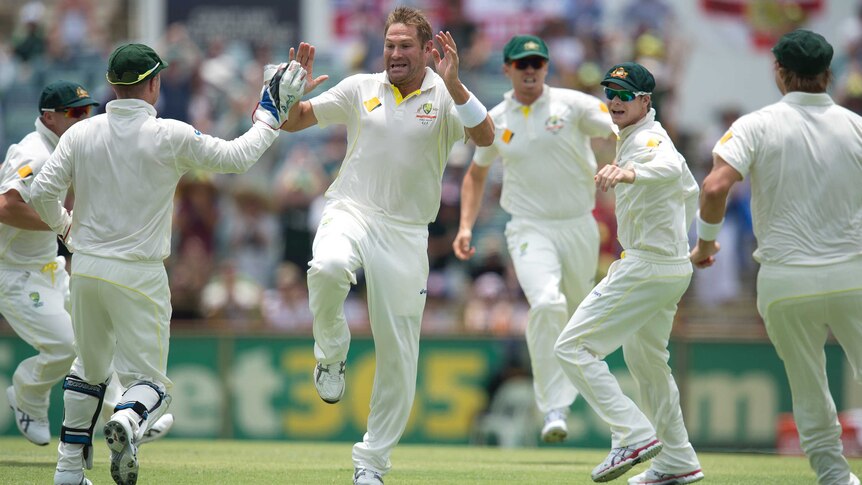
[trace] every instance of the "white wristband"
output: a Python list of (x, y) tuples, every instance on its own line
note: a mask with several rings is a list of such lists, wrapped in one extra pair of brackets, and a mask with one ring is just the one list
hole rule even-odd
[(724, 221), (724, 217), (720, 222), (714, 224), (712, 223), (708, 223), (701, 218), (700, 211), (697, 211), (696, 226), (698, 238), (705, 241), (715, 241), (719, 233)]
[(470, 96), (466, 103), (459, 105), (455, 105), (456, 110), (463, 125), (467, 128), (472, 128), (478, 125), (484, 121), (487, 115), (487, 108), (470, 92)]

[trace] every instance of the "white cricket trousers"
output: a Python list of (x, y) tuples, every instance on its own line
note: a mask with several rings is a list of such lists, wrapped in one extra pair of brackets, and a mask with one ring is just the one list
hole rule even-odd
[(391, 468), (390, 454), (404, 432), (415, 396), (421, 319), (425, 303), (426, 284), (429, 270), (427, 255), (428, 234), (426, 225), (409, 225), (363, 211), (342, 201), (328, 201), (313, 243), (313, 257), (308, 272), (309, 304), (314, 317), (315, 358), (325, 364), (346, 360), (350, 341), (350, 332), (344, 315), (343, 306), (351, 284), (356, 282), (355, 271), (362, 266), (365, 274), (369, 315), (375, 345), (376, 367), (366, 433), (362, 441), (353, 446), (353, 465), (385, 473)]
[(70, 373), (93, 385), (104, 383), (112, 373), (112, 362), (123, 389), (137, 381), (144, 380), (160, 386), (163, 392), (173, 387), (166, 374), (169, 345), (171, 308), (168, 281), (163, 261), (131, 262), (77, 253), (72, 258), (71, 285), (72, 319), (78, 354)]
[(578, 218), (559, 220), (531, 220), (517, 216), (507, 224), (505, 233), (509, 251), (519, 283), (530, 305), (530, 309), (526, 337), (531, 360), (534, 391), (538, 409), (544, 414), (555, 409), (568, 409), (577, 397), (577, 390), (564, 372), (554, 353), (554, 346), (568, 320), (582, 300), (594, 286), (599, 254), (599, 237), (598, 226), (591, 212)]
[(830, 330), (842, 347), (853, 371), (854, 378), (860, 382), (862, 366), (862, 256), (848, 262), (810, 267), (762, 265), (757, 277), (758, 309), (765, 323), (768, 334), (784, 364), (791, 390), (794, 417), (800, 438), (800, 443), (821, 485), (845, 485), (858, 482), (852, 477), (849, 465), (843, 454), (843, 447), (840, 439), (841, 431), (835, 404), (829, 391), (826, 372), (824, 347)]
[[(608, 274), (582, 302), (558, 339), (555, 350), (564, 370), (593, 410), (611, 427), (612, 447), (626, 446), (656, 437), (664, 444), (663, 450), (652, 462), (653, 468), (663, 473), (687, 472), (701, 468), (685, 428), (679, 402), (679, 392), (668, 363), (669, 355), (667, 347), (678, 302), (688, 287), (693, 269), (687, 257), (673, 260), (640, 251), (626, 250), (624, 258), (611, 264)], [(625, 395), (603, 359), (622, 345), (626, 365), (638, 387), (642, 411)]]
[(69, 278), (65, 268), (65, 258), (59, 256), (54, 262), (41, 266), (14, 266), (0, 263), (0, 312), (19, 337), (40, 353), (22, 361), (12, 375), (19, 408), (35, 417), (46, 417), (48, 413), (50, 393), (53, 386), (66, 376), (75, 357), (74, 340), (70, 315), (67, 310)]

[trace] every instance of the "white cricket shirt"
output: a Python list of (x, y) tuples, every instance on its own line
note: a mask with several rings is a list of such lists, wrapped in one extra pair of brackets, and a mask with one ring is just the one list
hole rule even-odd
[(259, 122), (236, 140), (227, 141), (203, 134), (190, 125), (176, 120), (156, 118), (156, 110), (143, 100), (123, 99), (109, 102), (106, 107), (107, 113), (77, 123), (67, 131), (31, 186), (31, 205), (56, 233), (62, 229), (62, 208), (59, 204), (59, 196), (71, 184), (75, 192), (72, 226), (67, 244), (73, 252), (129, 261), (160, 261), (169, 256), (174, 192), (181, 176), (192, 168), (222, 173), (241, 173), (251, 167), (278, 136), (278, 132)]
[(689, 250), (687, 232), (696, 212), (699, 188), (683, 157), (675, 148), (670, 138), (659, 122), (655, 121), (655, 111), (651, 108), (649, 113), (640, 121), (621, 130), (617, 148), (617, 164), (623, 168), (635, 170), (636, 176), (633, 184), (619, 183), (615, 188), (616, 212), (618, 227), (618, 238), (625, 251), (637, 250), (680, 260), (688, 260)]
[(545, 85), (541, 96), (532, 105), (526, 106), (515, 100), (513, 90), (506, 93), (503, 101), (489, 112), (495, 125), (495, 141), (490, 147), (477, 147), (473, 161), (480, 166), (488, 166), (501, 156), (504, 167), (501, 207), (514, 216), (535, 219), (572, 219), (591, 212), (595, 204), (595, 188), (594, 177), (598, 166), (590, 145), (590, 137), (608, 137), (616, 129), (605, 103), (593, 96), (573, 90), (554, 88)]
[[(17, 190), (25, 201), (29, 200), (29, 185), (23, 183), (25, 179), (31, 180), (49, 157), (59, 141), (59, 137), (47, 127), (37, 118), (35, 122), (35, 131), (28, 134), (18, 143), (9, 147), (5, 160), (0, 167), (0, 193), (5, 193), (12, 189)], [(49, 230), (37, 231), (25, 230), (6, 225), (0, 223), (0, 265), (31, 265), (40, 266), (54, 261), (57, 255), (57, 235)], [(65, 199), (65, 190), (59, 194), (61, 200)]]
[(862, 117), (834, 103), (827, 93), (790, 92), (779, 101), (738, 119), (712, 150), (742, 175), (751, 179), (753, 228), (758, 244), (753, 257), (760, 263), (790, 265), (813, 265), (832, 264), (856, 258), (862, 254)]
[(342, 200), (366, 210), (409, 224), (427, 224), (435, 219), (440, 205), (442, 173), (454, 142), (465, 139), (464, 128), (455, 110), (455, 105), (442, 79), (427, 66), (421, 89), (413, 93), (401, 93), (389, 82), (386, 73), (351, 75), (329, 90), (310, 100), (319, 125), (345, 124), (348, 132), (348, 148), (337, 177), (325, 194), (328, 199)]

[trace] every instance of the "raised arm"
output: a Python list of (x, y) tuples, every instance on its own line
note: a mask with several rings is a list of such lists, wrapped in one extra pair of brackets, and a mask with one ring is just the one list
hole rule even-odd
[(441, 57), (440, 52), (435, 48), (431, 50), (437, 72), (443, 79), (448, 91), (456, 105), (457, 110), (468, 136), (479, 146), (490, 146), (494, 140), (494, 126), (486, 108), (473, 96), (461, 82), (458, 75), (459, 61), (457, 53), (457, 47), (451, 34), (447, 31), (438, 33), (435, 37), (438, 42), (443, 48), (445, 57)]
[[(290, 60), (297, 60), (307, 73), (307, 80), (305, 94), (311, 92), (319, 85), (328, 79), (329, 75), (322, 75), (316, 78), (313, 77), (313, 66), (315, 53), (315, 49), (312, 45), (302, 42), (296, 50), (293, 48), (290, 49)], [(280, 129), (290, 132), (296, 132), (317, 124), (318, 121), (314, 113), (311, 103), (308, 101), (300, 101), (292, 107), (285, 122)]]

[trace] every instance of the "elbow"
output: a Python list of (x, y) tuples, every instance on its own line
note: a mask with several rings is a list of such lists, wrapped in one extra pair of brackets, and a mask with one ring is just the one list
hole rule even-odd
[(473, 141), (477, 146), (486, 147), (492, 145), (494, 141), (494, 131), (492, 127), (488, 127), (487, 129), (482, 129), (479, 133), (475, 133), (476, 136), (473, 137)]
[(708, 176), (704, 181), (701, 193), (702, 198), (706, 201), (723, 203), (727, 198), (731, 185), (724, 182), (723, 180), (712, 178)]

